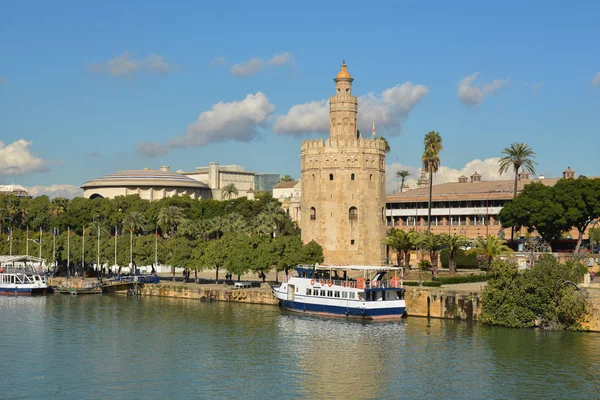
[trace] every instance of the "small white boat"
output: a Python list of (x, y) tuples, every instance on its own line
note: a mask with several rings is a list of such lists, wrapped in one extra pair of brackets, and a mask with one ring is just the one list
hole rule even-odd
[[(279, 301), (281, 306), (289, 310), (322, 315), (370, 319), (393, 319), (402, 317), (406, 311), (402, 281), (398, 274), (402, 270), (397, 267), (371, 266), (334, 266), (318, 264), (314, 266), (300, 266), (296, 267), (297, 276), (292, 274), (288, 275), (285, 282), (278, 286), (273, 288), (273, 293)], [(393, 277), (386, 278), (387, 273), (394, 273)]]
[(0, 295), (45, 295), (48, 289), (48, 286), (43, 276), (35, 273), (18, 272), (14, 271), (15, 272), (0, 272)]

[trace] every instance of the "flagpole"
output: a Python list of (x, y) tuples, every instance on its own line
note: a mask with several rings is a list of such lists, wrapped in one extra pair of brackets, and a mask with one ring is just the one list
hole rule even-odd
[(82, 240), (82, 280), (84, 277), (84, 252), (85, 234), (85, 227), (83, 227)]
[(42, 228), (40, 225), (40, 233), (39, 248), (39, 252), (40, 264), (41, 266), (42, 250)]
[(98, 225), (97, 240), (97, 261), (98, 277), (101, 279), (102, 270), (100, 266), (99, 256), (100, 246), (100, 225)]
[(119, 227), (115, 226), (115, 249), (114, 262), (114, 266), (118, 265), (117, 264), (117, 246), (118, 228)]
[(26, 254), (28, 257), (28, 241), (29, 243), (28, 234), (28, 227), (27, 225), (26, 232)]
[(53, 227), (53, 255), (52, 255), (54, 267), (54, 271), (56, 272), (56, 259), (55, 255), (56, 243), (56, 227)]
[(10, 256), (12, 256), (12, 244), (13, 234), (12, 225), (10, 228)]
[(155, 268), (157, 268), (157, 263), (158, 265), (157, 258), (157, 251), (158, 237), (158, 233), (156, 228), (155, 243)]
[(68, 276), (70, 276), (70, 227), (68, 227), (68, 244), (67, 261), (67, 268)]
[(132, 258), (132, 239), (133, 231), (134, 230), (130, 229), (130, 274), (133, 267)]

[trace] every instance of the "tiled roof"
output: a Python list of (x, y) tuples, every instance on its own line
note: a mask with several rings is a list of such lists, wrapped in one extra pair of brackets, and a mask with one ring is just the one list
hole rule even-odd
[(294, 180), (294, 181), (285, 182), (281, 182), (274, 186), (273, 189), (279, 189), (294, 188), (298, 181)]
[[(497, 181), (486, 181), (459, 183), (460, 182), (451, 182), (435, 185), (432, 187), (432, 196), (434, 201), (442, 201), (450, 198), (454, 200), (490, 199), (509, 199), (513, 197), (514, 184), (514, 180), (499, 180)], [(429, 187), (424, 187), (400, 193), (394, 193), (387, 196), (387, 202), (423, 201), (428, 199), (429, 193)], [(522, 180), (518, 181), (518, 191), (521, 191), (525, 185), (534, 182), (540, 182), (548, 186), (552, 186), (560, 179), (556, 178), (549, 178), (540, 180)]]
[(129, 185), (134, 186), (170, 186), (193, 187), (200, 187), (204, 188), (208, 187), (205, 183), (198, 181), (184, 175), (174, 172), (169, 171), (153, 170), (145, 169), (147, 170), (125, 170), (110, 174), (85, 182), (82, 186), (82, 188)]

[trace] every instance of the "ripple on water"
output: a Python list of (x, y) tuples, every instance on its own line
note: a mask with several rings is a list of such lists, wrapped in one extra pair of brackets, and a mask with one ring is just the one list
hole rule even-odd
[(11, 368), (4, 368), (2, 398), (48, 397), (65, 399), (98, 398), (212, 398), (216, 397), (339, 398), (598, 398), (595, 383), (600, 335), (503, 329), (462, 322), (411, 318), (394, 322), (365, 322), (342, 319), (329, 319), (281, 311), (277, 307), (221, 303), (203, 303), (191, 300), (158, 298), (132, 298), (117, 296), (54, 296), (34, 298), (0, 298), (0, 335), (3, 339), (2, 361)]

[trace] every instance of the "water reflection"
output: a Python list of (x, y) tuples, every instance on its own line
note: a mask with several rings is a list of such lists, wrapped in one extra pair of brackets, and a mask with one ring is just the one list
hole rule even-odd
[(55, 296), (39, 298), (0, 298), (0, 335), (3, 339), (2, 361), (11, 367), (4, 370), (2, 398), (29, 398), (39, 396), (68, 399), (112, 397), (117, 398), (211, 398), (217, 397), (272, 398), (451, 398), (469, 399), (494, 398), (598, 398), (594, 380), (600, 353), (596, 344), (600, 335), (504, 329), (462, 322), (416, 318), (387, 323), (370, 323), (341, 319), (327, 319), (280, 311), (277, 307), (221, 303), (203, 303), (193, 300), (158, 298), (132, 298), (117, 296)]

